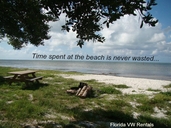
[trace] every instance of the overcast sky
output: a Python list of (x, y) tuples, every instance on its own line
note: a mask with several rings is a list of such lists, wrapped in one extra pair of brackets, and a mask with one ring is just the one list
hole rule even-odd
[(12, 46), (8, 45), (6, 39), (1, 40), (0, 47), (0, 59), (33, 59), (33, 53), (37, 53), (43, 55), (64, 55), (62, 54), (71, 55), (75, 55), (77, 54), (87, 56), (85, 55), (89, 55), (96, 56), (94, 55), (115, 56), (126, 56), (131, 57), (136, 56), (145, 57), (143, 56), (153, 57), (160, 62), (167, 62), (171, 63), (171, 15), (170, 17), (171, 9), (171, 0), (157, 0), (158, 5), (154, 7), (151, 12), (159, 21), (156, 27), (151, 27), (145, 24), (141, 30), (140, 28), (141, 20), (139, 20), (139, 17), (129, 16), (127, 15), (123, 17), (108, 28), (105, 27), (100, 33), (105, 37), (106, 41), (103, 43), (95, 42), (97, 43), (90, 42), (86, 42), (82, 49), (78, 47), (76, 41), (78, 40), (75, 33), (71, 32), (67, 33), (68, 32), (61, 31), (61, 27), (64, 23), (64, 15), (61, 16), (61, 20), (57, 22), (50, 22), (51, 28), (49, 35), (51, 35), (51, 39), (45, 41), (45, 45), (43, 46), (36, 47), (32, 45), (28, 45), (20, 50), (14, 50)]

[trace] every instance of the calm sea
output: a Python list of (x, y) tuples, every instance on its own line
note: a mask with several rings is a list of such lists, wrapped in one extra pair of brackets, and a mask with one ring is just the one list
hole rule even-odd
[(0, 60), (0, 66), (11, 67), (25, 68), (34, 69), (43, 69), (54, 70), (71, 71), (75, 71), (85, 73), (102, 74), (119, 76), (130, 77), (147, 78), (158, 79), (167, 80), (171, 80), (171, 63), (140, 63), (126, 62), (128, 63), (122, 62), (108, 62), (80, 61), (57, 61), (37, 60)]

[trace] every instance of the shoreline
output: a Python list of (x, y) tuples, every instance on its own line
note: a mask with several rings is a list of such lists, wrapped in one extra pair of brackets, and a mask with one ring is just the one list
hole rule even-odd
[(61, 76), (65, 78), (69, 78), (74, 79), (80, 81), (85, 80), (89, 80), (93, 79), (106, 84), (109, 85), (125, 85), (129, 87), (130, 88), (123, 88), (118, 90), (120, 90), (125, 94), (152, 94), (160, 91), (167, 92), (165, 91), (170, 91), (171, 89), (165, 88), (163, 87), (170, 84), (171, 84), (171, 81), (165, 80), (158, 80), (154, 79), (140, 78), (126, 77), (118, 76), (106, 75), (92, 74), (74, 75), (61, 74)]
[(21, 60), (23, 61), (17, 60), (19, 61), (13, 60), (2, 60), (0, 65), (3, 66), (7, 67), (26, 68), (32, 69), (49, 70), (69, 71), (72, 71), (89, 74), (102, 74), (116, 76), (130, 77), (141, 78), (167, 80), (171, 80), (171, 64), (167, 63), (138, 63), (132, 62), (134, 63), (116, 62), (94, 62), (90, 61), (86, 62), (80, 61), (54, 61), (31, 60)]
[(0, 67), (4, 67), (17, 68), (21, 68), (25, 69), (25, 68), (29, 69), (38, 70), (53, 70), (65, 72), (76, 72), (84, 74), (100, 75), (114, 76), (118, 77), (133, 78), (149, 79), (158, 80), (171, 81), (171, 76), (151, 75), (143, 75), (139, 74), (139, 75), (134, 74), (118, 73), (107, 72), (109, 73), (102, 72), (98, 72), (86, 71), (73, 70), (65, 69), (60, 68), (62, 69), (44, 68), (46, 69), (35, 67), (36, 68), (32, 67), (28, 67), (24, 66), (23, 67), (15, 66), (8, 66), (0, 65)]
[(42, 70), (53, 70), (65, 72), (76, 72), (84, 74), (89, 74), (100, 75), (115, 76), (119, 77), (134, 78), (138, 78), (147, 79), (162, 80), (171, 81), (171, 76), (151, 75), (145, 75), (137, 74), (139, 75), (134, 74), (122, 73), (102, 72), (91, 71), (87, 70), (88, 71), (78, 70), (74, 70), (59, 68), (60, 69), (56, 68), (57, 69), (53, 68), (46, 68), (34, 67), (30, 67), (22, 66), (24, 67), (20, 66), (22, 67), (16, 66), (4, 66), (0, 65), (1, 67), (5, 67), (18, 68), (25, 68), (29, 69)]
[[(138, 77), (121, 76), (114, 74), (108, 73), (108, 74), (90, 73), (86, 73), (75, 71), (59, 70), (55, 70), (58, 71), (62, 71), (62, 73), (63, 74), (59, 75), (65, 78), (71, 78), (79, 81), (86, 80), (91, 80), (93, 79), (106, 84), (109, 85), (125, 85), (130, 87), (128, 88), (126, 88), (118, 89), (124, 93), (122, 94), (150, 94), (157, 93), (161, 91), (163, 92), (170, 91), (171, 91), (171, 88), (164, 88), (164, 86), (171, 84), (171, 80), (152, 79), (150, 78), (142, 78), (138, 76)], [(74, 72), (81, 73), (81, 75), (79, 74), (72, 74), (74, 75), (69, 74), (65, 74), (65, 72)], [(40, 70), (52, 70), (50, 69), (37, 69)], [(29, 69), (35, 69), (33, 68), (26, 68)], [(2, 65), (1, 67), (3, 67)]]
[(140, 75), (136, 76), (138, 75), (129, 74), (125, 75), (121, 74), (121, 75), (118, 73), (82, 73), (85, 74), (102, 75), (113, 76), (119, 77), (134, 78), (149, 79), (158, 80), (171, 81), (171, 75), (170, 77), (168, 76), (167, 78), (162, 76), (153, 76), (147, 75), (149, 76), (144, 75)]

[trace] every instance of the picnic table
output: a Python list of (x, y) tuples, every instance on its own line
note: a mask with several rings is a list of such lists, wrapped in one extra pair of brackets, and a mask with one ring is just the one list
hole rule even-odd
[(36, 70), (26, 70), (22, 71), (18, 71), (10, 72), (7, 73), (11, 75), (9, 76), (4, 77), (5, 79), (9, 81), (10, 84), (12, 84), (12, 82), (18, 82), (16, 81), (21, 82), (25, 82), (25, 83), (27, 86), (29, 82), (34, 82), (35, 80), (38, 84), (40, 79), (41, 81), (42, 77), (43, 76), (36, 77), (35, 72), (36, 74)]

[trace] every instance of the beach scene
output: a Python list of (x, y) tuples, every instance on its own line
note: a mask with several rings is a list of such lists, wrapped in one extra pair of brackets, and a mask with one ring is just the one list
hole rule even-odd
[(111, 2), (107, 0), (73, 1), (69, 0), (61, 2), (59, 1), (23, 1), (11, 0), (7, 1), (3, 0), (0, 3), (0, 79), (0, 128), (131, 128), (171, 128), (171, 122), (171, 34), (170, 1), (145, 0), (139, 1), (123, 0)]
[[(52, 127), (82, 127), (86, 128), (91, 127), (120, 127), (170, 127), (170, 103), (171, 82), (170, 80), (151, 78), (139, 77), (135, 73), (136, 77), (124, 76), (112, 73), (102, 73), (97, 72), (89, 73), (61, 69), (42, 69), (35, 67), (28, 68), (19, 66), (19, 62), (17, 60), (17, 66), (0, 66), (1, 72), (0, 76), (1, 82), (1, 112), (3, 112), (0, 117), (6, 117), (1, 120), (2, 126), (7, 127), (43, 127), (47, 128)], [(32, 70), (36, 71), (36, 76), (43, 76), (39, 83), (31, 81), (28, 85), (24, 82), (16, 82), (9, 84), (8, 80), (3, 80), (10, 72), (29, 71)], [(79, 87), (80, 83), (85, 83), (92, 88), (91, 93), (85, 97), (80, 96), (73, 93), (67, 93), (68, 90)], [(62, 62), (68, 65), (71, 62)], [(41, 63), (37, 61), (33, 63)]]

